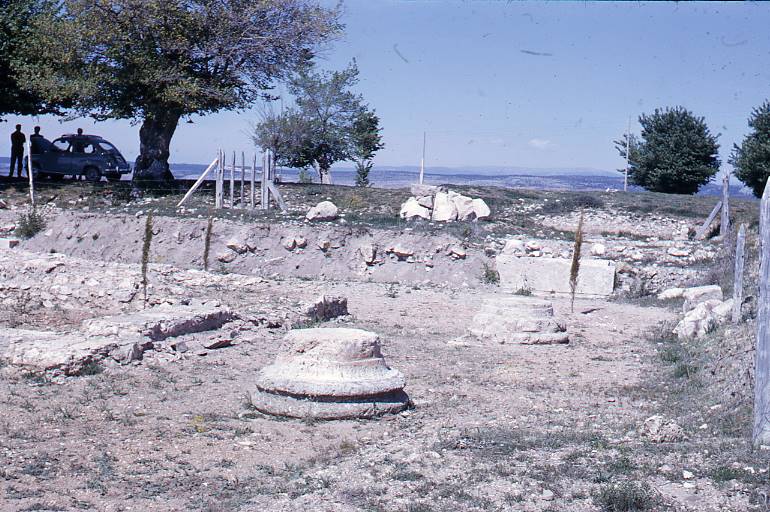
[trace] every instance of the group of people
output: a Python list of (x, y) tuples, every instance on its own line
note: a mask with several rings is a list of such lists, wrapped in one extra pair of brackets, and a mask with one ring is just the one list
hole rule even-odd
[[(11, 153), (9, 177), (13, 177), (14, 167), (16, 168), (18, 178), (22, 176), (23, 161), (25, 154), (26, 137), (22, 130), (22, 125), (17, 124), (10, 137), (11, 141)], [(42, 127), (34, 126), (34, 132), (30, 137), (31, 154), (41, 154), (51, 144), (40, 132)], [(77, 134), (83, 136), (83, 129), (78, 127)]]

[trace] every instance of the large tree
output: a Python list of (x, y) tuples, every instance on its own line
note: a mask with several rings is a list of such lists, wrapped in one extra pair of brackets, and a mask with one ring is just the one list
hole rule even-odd
[(749, 119), (748, 124), (752, 131), (745, 137), (740, 146), (735, 144), (729, 161), (735, 167), (735, 175), (748, 186), (752, 188), (755, 197), (761, 197), (770, 173), (770, 101), (765, 101), (763, 104), (753, 110)]
[[(683, 107), (656, 109), (651, 115), (643, 114), (638, 118), (642, 128), (640, 140), (632, 135), (630, 142), (629, 165), (629, 182), (655, 192), (693, 194), (703, 185), (709, 182), (719, 169), (720, 162), (718, 154), (719, 145), (717, 141), (719, 135), (712, 135), (703, 117), (697, 117)], [(625, 137), (614, 142), (621, 156), (625, 157), (626, 149), (626, 141)]]
[(33, 29), (24, 57), (17, 60), (15, 68), (25, 83), (53, 102), (67, 96), (76, 98), (75, 111), (98, 119), (128, 119), (140, 123), (140, 153), (135, 166), (135, 179), (153, 181), (170, 177), (168, 163), (170, 142), (180, 119), (185, 116), (246, 108), (269, 88), (273, 80), (287, 76), (297, 64), (306, 62), (316, 47), (340, 29), (337, 10), (324, 8), (309, 0), (63, 0), (57, 12), (37, 15), (32, 22)]
[[(358, 81), (358, 69), (354, 60), (345, 70), (329, 72), (317, 71), (308, 62), (289, 80), (287, 86), (296, 104), (287, 108), (280, 114), (264, 116), (254, 131), (254, 142), (261, 147), (273, 149), (280, 163), (293, 167), (302, 168), (312, 167), (317, 171), (322, 183), (331, 184), (331, 165), (336, 162), (356, 158), (356, 146), (354, 142), (355, 126), (364, 116), (372, 115), (362, 97), (351, 90)], [(373, 148), (366, 159), (370, 159), (378, 148)]]
[[(51, 4), (43, 0), (0, 0), (0, 78), (0, 120), (5, 114), (26, 115), (36, 115), (54, 113), (58, 113), (60, 105), (49, 103), (43, 98), (23, 86), (12, 66), (13, 61), (19, 57), (24, 48), (28, 45), (31, 34), (30, 20), (53, 7)], [(66, 103), (65, 98), (61, 98), (61, 103)]]

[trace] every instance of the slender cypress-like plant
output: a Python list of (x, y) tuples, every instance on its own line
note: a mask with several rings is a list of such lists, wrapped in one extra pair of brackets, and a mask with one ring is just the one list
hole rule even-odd
[(203, 256), (204, 270), (208, 271), (209, 262), (209, 258), (210, 246), (213, 224), (213, 219), (211, 215), (209, 215), (204, 240), (204, 249)]
[(581, 211), (580, 217), (576, 231), (571, 265), (570, 270), (570, 278), (569, 280), (571, 292), (571, 311), (574, 312), (574, 303), (580, 267), (581, 248), (583, 241), (583, 212)]
[(147, 283), (148, 285), (147, 273), (151, 243), (153, 235), (153, 221), (152, 212), (149, 212), (146, 221), (143, 243), (141, 263), (142, 282), (145, 308), (146, 307), (148, 298), (147, 295)]

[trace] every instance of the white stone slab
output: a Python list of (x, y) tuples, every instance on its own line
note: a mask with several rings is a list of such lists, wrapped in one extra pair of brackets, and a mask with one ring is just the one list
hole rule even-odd
[[(534, 293), (546, 293), (567, 294), (571, 292), (569, 280), (571, 260), (562, 258), (522, 257), (501, 254), (496, 257), (496, 267), (500, 277), (500, 285), (504, 290), (511, 291), (529, 290)], [(589, 259), (581, 259), (580, 268), (576, 291), (576, 296), (587, 297), (606, 297), (612, 294), (614, 290), (616, 267), (615, 263), (607, 260)]]

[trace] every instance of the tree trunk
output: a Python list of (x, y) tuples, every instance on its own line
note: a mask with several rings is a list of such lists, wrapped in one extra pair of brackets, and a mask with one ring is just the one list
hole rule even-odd
[(161, 188), (165, 185), (169, 185), (174, 179), (168, 164), (170, 143), (181, 115), (173, 111), (147, 114), (140, 129), (140, 154), (135, 163), (133, 178), (134, 183), (144, 188)]
[(332, 185), (332, 179), (331, 174), (330, 167), (326, 166), (318, 161), (314, 161), (312, 164), (315, 170), (318, 172), (321, 184), (327, 184)]

